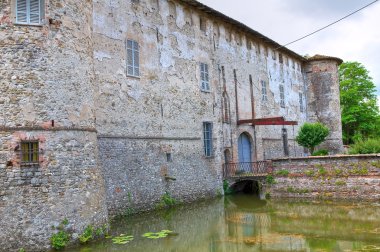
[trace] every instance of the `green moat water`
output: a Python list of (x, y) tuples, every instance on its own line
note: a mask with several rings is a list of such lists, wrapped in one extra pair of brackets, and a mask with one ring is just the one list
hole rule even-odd
[[(114, 221), (111, 228), (110, 235), (115, 236), (122, 234), (133, 235), (134, 239), (127, 244), (123, 245), (114, 244), (111, 238), (95, 242), (65, 251), (96, 252), (120, 251), (149, 252), (153, 251), (162, 252), (208, 252), (281, 251), (380, 251), (380, 203), (353, 203), (349, 202), (277, 200), (262, 201), (251, 195), (241, 194), (210, 201), (183, 206), (173, 209), (144, 214)], [(170, 230), (175, 232), (165, 238), (155, 239), (149, 239), (142, 236), (146, 232), (160, 232), (162, 230)]]

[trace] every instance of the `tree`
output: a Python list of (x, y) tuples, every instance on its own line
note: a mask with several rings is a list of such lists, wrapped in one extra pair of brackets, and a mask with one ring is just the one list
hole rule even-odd
[(379, 132), (379, 128), (380, 116), (379, 109), (376, 103), (377, 101), (375, 93), (376, 92), (376, 88), (368, 71), (361, 63), (355, 62), (346, 62), (341, 64), (339, 68), (340, 92), (340, 97), (342, 120), (343, 139), (346, 145), (359, 140), (378, 136)]
[(300, 129), (296, 138), (297, 143), (302, 146), (308, 148), (311, 155), (314, 151), (315, 147), (322, 143), (325, 140), (329, 133), (329, 129), (324, 125), (320, 123), (305, 123)]

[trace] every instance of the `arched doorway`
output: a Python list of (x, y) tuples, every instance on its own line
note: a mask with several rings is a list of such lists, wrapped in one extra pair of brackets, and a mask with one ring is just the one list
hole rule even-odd
[(238, 143), (238, 148), (239, 158), (239, 162), (242, 163), (252, 162), (252, 151), (250, 138), (248, 134), (247, 133), (243, 133), (239, 136)]

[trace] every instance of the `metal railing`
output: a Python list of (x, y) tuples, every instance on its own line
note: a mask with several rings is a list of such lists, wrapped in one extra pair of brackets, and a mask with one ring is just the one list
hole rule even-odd
[(259, 161), (257, 162), (247, 162), (233, 163), (229, 163), (223, 164), (223, 172), (224, 178), (239, 176), (260, 176), (265, 175), (272, 172), (272, 162), (270, 161)]

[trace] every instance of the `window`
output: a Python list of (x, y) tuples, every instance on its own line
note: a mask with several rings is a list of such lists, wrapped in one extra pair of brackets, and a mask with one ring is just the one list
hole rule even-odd
[(201, 90), (206, 92), (210, 91), (209, 80), (209, 78), (208, 65), (204, 63), (200, 63), (200, 67), (201, 81)]
[(16, 23), (21, 24), (33, 24), (38, 25), (42, 23), (43, 13), (43, 0), (16, 0)]
[(300, 112), (304, 112), (303, 99), (303, 94), (301, 93), (299, 93), (299, 98), (300, 108)]
[(262, 101), (266, 101), (268, 100), (267, 97), (267, 91), (266, 82), (262, 80), (261, 82), (262, 90)]
[(21, 165), (34, 165), (39, 163), (39, 142), (37, 141), (22, 141), (21, 144)]
[(280, 106), (284, 108), (285, 106), (285, 101), (284, 86), (282, 85), (279, 86), (280, 92)]
[(173, 162), (172, 155), (171, 153), (166, 153), (166, 156), (167, 162)]
[(204, 144), (204, 153), (206, 157), (211, 157), (213, 153), (212, 152), (213, 147), (212, 144), (212, 123), (208, 122), (204, 122), (203, 125)]
[(135, 41), (131, 40), (127, 40), (127, 75), (131, 76), (138, 77), (140, 76), (139, 67), (139, 44)]

